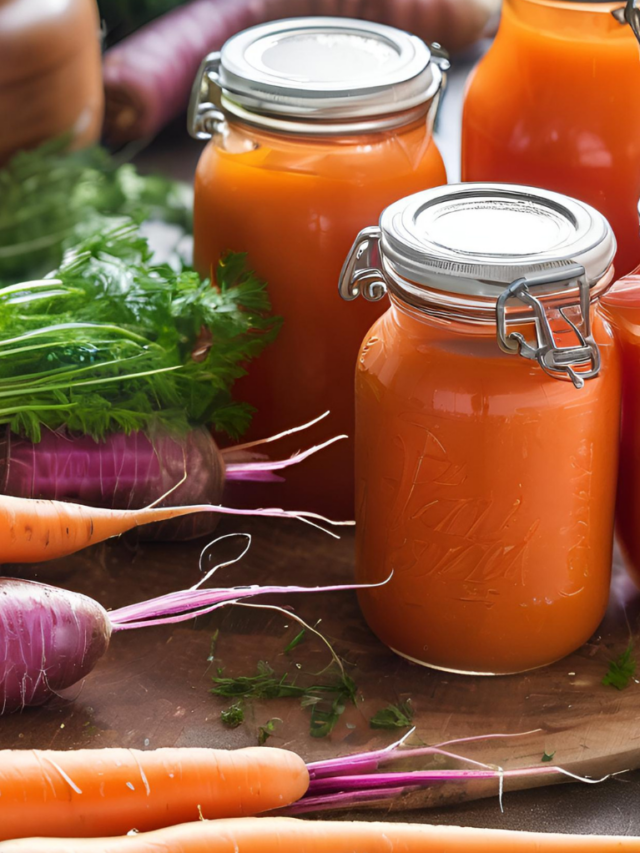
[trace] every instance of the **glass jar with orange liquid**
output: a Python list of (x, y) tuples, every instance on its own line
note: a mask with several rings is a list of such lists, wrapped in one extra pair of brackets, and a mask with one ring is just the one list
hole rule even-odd
[(612, 281), (615, 241), (606, 219), (590, 206), (549, 191), (499, 184), (462, 184), (425, 191), (398, 201), (383, 211), (379, 226), (361, 232), (346, 263), (340, 286), (344, 298), (389, 296), (390, 306), (365, 337), (358, 360), (356, 378), (356, 471), (357, 581), (378, 586), (358, 592), (362, 610), (373, 631), (398, 654), (427, 666), (461, 673), (502, 674), (524, 671), (556, 661), (579, 647), (595, 631), (607, 607), (611, 571), (620, 399), (619, 353), (599, 306), (599, 298)]
[(620, 345), (622, 364), (622, 415), (618, 480), (618, 497), (616, 515), (617, 531), (627, 568), (635, 581), (640, 587), (640, 267), (617, 282), (607, 293), (603, 301), (603, 306), (614, 327), (615, 333)]
[[(336, 285), (344, 257), (356, 233), (399, 196), (446, 182), (444, 165), (432, 136), (434, 112), (444, 73), (423, 41), (396, 29), (364, 21), (323, 17), (277, 21), (239, 33), (205, 63), (196, 85), (190, 121), (196, 135), (211, 137), (197, 167), (194, 204), (195, 266), (207, 275), (226, 251), (247, 252), (249, 266), (266, 282), (275, 313), (285, 318), (277, 340), (265, 350), (237, 386), (237, 397), (253, 404), (257, 410), (247, 439), (278, 433), (331, 410), (327, 428), (350, 437), (286, 475), (286, 484), (271, 484), (255, 499), (349, 517), (353, 516), (353, 373), (359, 345), (367, 328), (381, 312), (373, 303), (358, 317), (339, 298)], [(297, 449), (296, 438), (283, 452)]]
[(495, 41), (472, 75), (466, 93), (463, 118), (462, 157), (462, 179), (466, 181), (500, 181), (539, 186), (575, 196), (600, 210), (609, 220), (617, 240), (616, 272), (622, 276), (640, 264), (640, 238), (637, 225), (636, 204), (640, 191), (640, 51), (634, 30), (640, 32), (638, 13), (630, 0), (627, 10), (622, 2), (559, 0), (504, 0), (501, 23)]

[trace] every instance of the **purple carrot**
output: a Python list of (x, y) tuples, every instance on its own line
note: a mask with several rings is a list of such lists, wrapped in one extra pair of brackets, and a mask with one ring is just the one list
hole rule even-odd
[(233, 603), (264, 594), (287, 595), (294, 593), (339, 591), (361, 588), (355, 584), (318, 587), (283, 586), (250, 586), (219, 589), (201, 589), (200, 585), (212, 576), (214, 568), (195, 587), (108, 612), (99, 604), (87, 596), (31, 581), (0, 577), (0, 714), (43, 704), (59, 691), (71, 686), (87, 675), (107, 651), (111, 635), (115, 632), (187, 621)]
[[(141, 432), (109, 434), (102, 442), (87, 436), (73, 436), (63, 431), (44, 431), (39, 443), (12, 434), (7, 428), (0, 436), (0, 494), (16, 497), (67, 501), (111, 509), (139, 509), (160, 502), (161, 506), (218, 505), (222, 503), (225, 482), (231, 480), (253, 480), (272, 481), (281, 479), (276, 473), (301, 462), (345, 437), (337, 436), (286, 459), (271, 460), (248, 449), (312, 427), (327, 416), (328, 412), (307, 424), (291, 429), (281, 435), (220, 451), (206, 428), (194, 428), (182, 440), (162, 430), (150, 437)], [(139, 531), (139, 537), (148, 540), (185, 540), (211, 534), (218, 523), (218, 515), (209, 511), (149, 525)]]
[(481, 36), (488, 19), (500, 4), (488, 0), (388, 0), (192, 0), (149, 23), (105, 53), (103, 65), (106, 102), (105, 135), (110, 143), (120, 143), (154, 135), (169, 121), (186, 110), (192, 85), (201, 61), (207, 53), (220, 49), (227, 39), (242, 29), (272, 20), (304, 16), (343, 16), (377, 21), (411, 31), (427, 41), (440, 43), (450, 51), (469, 45)]

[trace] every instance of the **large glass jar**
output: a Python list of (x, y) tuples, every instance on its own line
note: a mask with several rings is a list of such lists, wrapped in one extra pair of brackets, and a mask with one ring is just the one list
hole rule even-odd
[[(597, 208), (609, 219), (617, 240), (616, 272), (622, 276), (640, 264), (640, 237), (638, 232), (636, 206), (640, 191), (640, 55), (634, 31), (625, 21), (625, 8), (622, 2), (575, 2), (571, 0), (504, 0), (501, 24), (494, 43), (473, 74), (465, 97), (462, 146), (462, 179), (466, 181), (502, 181), (543, 187), (577, 197)], [(626, 16), (637, 26), (638, 13), (630, 0)]]
[[(423, 41), (398, 30), (369, 22), (327, 18), (303, 18), (260, 26), (235, 36), (203, 67), (203, 87), (196, 87), (196, 97), (205, 104), (192, 109), (192, 120), (203, 136), (213, 135), (198, 164), (195, 186), (195, 266), (207, 275), (227, 250), (247, 252), (249, 266), (266, 282), (275, 313), (285, 318), (277, 340), (250, 367), (249, 375), (237, 384), (237, 395), (257, 408), (248, 440), (280, 432), (331, 410), (323, 435), (343, 433), (350, 437), (296, 469), (289, 469), (284, 485), (270, 483), (257, 500), (353, 517), (353, 369), (362, 336), (381, 310), (372, 304), (358, 316), (342, 303), (335, 288), (344, 258), (357, 232), (397, 197), (446, 182), (445, 168), (432, 136), (434, 109), (444, 76)], [(282, 450), (297, 450), (300, 441), (297, 435)], [(222, 113), (209, 102), (215, 97), (221, 101)]]
[(611, 569), (620, 400), (619, 354), (597, 302), (611, 280), (615, 242), (607, 221), (593, 208), (555, 193), (510, 185), (463, 184), (430, 190), (396, 202), (383, 212), (379, 227), (362, 231), (346, 264), (340, 290), (350, 300), (366, 288), (370, 299), (389, 294), (390, 306), (364, 339), (356, 370), (356, 499), (358, 583), (380, 585), (359, 592), (363, 613), (375, 633), (397, 653), (427, 666), (464, 673), (497, 674), (525, 671), (558, 660), (583, 644), (597, 627), (607, 607)]

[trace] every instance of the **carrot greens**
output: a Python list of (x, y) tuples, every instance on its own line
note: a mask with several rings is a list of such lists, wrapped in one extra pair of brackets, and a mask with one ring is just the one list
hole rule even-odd
[(176, 272), (170, 265), (154, 265), (148, 244), (133, 221), (106, 219), (102, 231), (83, 239), (65, 258), (57, 271), (44, 279), (12, 285), (0, 291), (0, 423), (37, 443), (43, 426), (53, 430), (63, 427), (100, 439), (110, 432), (152, 431), (159, 426), (179, 433), (198, 425), (211, 425), (236, 437), (248, 426), (252, 408), (232, 399), (230, 389), (236, 379), (245, 374), (244, 366), (278, 333), (279, 321), (269, 315), (270, 305), (264, 284), (245, 268), (245, 255), (230, 254), (219, 263), (214, 288), (190, 268)]
[(150, 218), (177, 225), (186, 233), (192, 229), (191, 199), (189, 190), (183, 185), (159, 175), (141, 176), (132, 164), (121, 164), (104, 149), (98, 146), (74, 152), (66, 152), (69, 139), (62, 137), (46, 143), (34, 150), (19, 152), (0, 172), (0, 282), (9, 283), (21, 278), (34, 277), (47, 273), (61, 263), (65, 249), (90, 233), (100, 233), (102, 216), (128, 216), (138, 223)]
[(611, 686), (618, 690), (622, 690), (626, 688), (635, 674), (637, 663), (633, 653), (633, 642), (630, 642), (625, 651), (614, 660), (610, 661), (608, 670), (602, 680), (603, 686)]
[(349, 676), (341, 672), (324, 681), (306, 685), (298, 682), (298, 673), (292, 679), (287, 672), (279, 674), (265, 661), (258, 662), (256, 673), (250, 676), (226, 677), (221, 670), (213, 679), (214, 687), (210, 690), (214, 695), (231, 698), (239, 696), (243, 699), (268, 700), (287, 698), (295, 698), (300, 700), (301, 707), (310, 709), (310, 734), (314, 737), (324, 737), (331, 733), (345, 710), (347, 704), (356, 704), (356, 685)]
[(390, 704), (385, 708), (378, 711), (370, 720), (370, 728), (377, 729), (410, 728), (413, 724), (413, 711), (409, 699), (396, 705)]
[(241, 701), (233, 703), (228, 709), (222, 711), (220, 717), (223, 724), (229, 728), (238, 728), (244, 721), (244, 710)]

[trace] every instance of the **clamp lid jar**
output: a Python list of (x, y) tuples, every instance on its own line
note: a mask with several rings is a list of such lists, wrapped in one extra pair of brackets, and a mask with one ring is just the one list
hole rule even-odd
[[(536, 360), (546, 373), (571, 380), (577, 388), (599, 373), (599, 351), (591, 335), (590, 304), (611, 283), (615, 238), (605, 218), (591, 206), (553, 192), (511, 185), (491, 184), (461, 184), (424, 191), (390, 205), (382, 214), (379, 227), (369, 227), (360, 233), (341, 272), (340, 293), (347, 301), (361, 294), (370, 301), (377, 301), (387, 291), (414, 308), (436, 316), (465, 315), (473, 322), (495, 322), (498, 343), (503, 350)], [(559, 327), (574, 334), (573, 344), (558, 347), (553, 330)], [(531, 334), (527, 337), (520, 328), (529, 326)]]
[(376, 301), (388, 292), (390, 307), (365, 336), (356, 366), (356, 575), (359, 583), (381, 585), (358, 591), (363, 614), (376, 634), (394, 651), (423, 665), (468, 674), (509, 674), (549, 664), (577, 649), (596, 629), (607, 607), (611, 571), (620, 405), (620, 367), (617, 347), (598, 301), (611, 280), (615, 242), (606, 220), (590, 207), (567, 197), (526, 187), (480, 184), (437, 188), (395, 202), (382, 213), (379, 226), (361, 231), (343, 269), (340, 291), (347, 300), (360, 294)]

